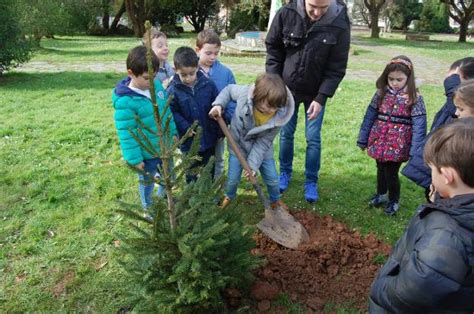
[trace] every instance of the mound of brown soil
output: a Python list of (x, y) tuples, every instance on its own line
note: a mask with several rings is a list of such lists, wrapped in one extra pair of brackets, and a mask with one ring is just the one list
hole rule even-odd
[(259, 232), (254, 236), (258, 246), (253, 253), (265, 256), (267, 263), (257, 271), (257, 280), (251, 290), (252, 297), (257, 301), (256, 312), (267, 312), (270, 308), (270, 302), (280, 293), (285, 293), (293, 300), (303, 304), (307, 307), (308, 312), (320, 312), (328, 302), (335, 304), (347, 304), (363, 311), (367, 311), (367, 299), (370, 286), (381, 264), (374, 264), (374, 258), (378, 255), (387, 256), (391, 249), (389, 245), (380, 242), (372, 235), (363, 237), (357, 232), (353, 232), (341, 223), (328, 216), (320, 217), (308, 212), (299, 212), (294, 215), (307, 229), (310, 235), (310, 241), (295, 250), (286, 249), (272, 241)]

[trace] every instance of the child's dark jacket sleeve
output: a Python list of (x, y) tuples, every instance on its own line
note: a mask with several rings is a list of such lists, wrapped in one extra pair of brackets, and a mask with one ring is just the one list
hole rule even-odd
[(357, 142), (357, 146), (362, 148), (366, 148), (368, 144), (368, 139), (373, 125), (377, 117), (378, 113), (378, 108), (379, 96), (377, 91), (373, 97), (367, 109), (360, 129), (358, 138)]
[(420, 147), (423, 147), (426, 134), (427, 127), (426, 110), (422, 95), (419, 95), (413, 107), (412, 112), (412, 141), (409, 155), (411, 157), (415, 155), (417, 151), (419, 151)]
[(171, 112), (172, 112), (175, 124), (177, 129), (180, 136), (183, 136), (192, 124), (191, 122), (187, 121), (183, 115), (182, 114), (182, 108), (180, 104), (179, 97), (175, 92), (175, 88), (172, 84), (168, 89), (168, 93), (172, 99), (170, 103)]
[[(419, 240), (415, 241), (414, 247), (410, 251), (405, 253), (403, 264), (399, 261), (392, 255), (379, 273), (371, 288), (370, 297), (371, 308), (370, 312), (379, 312), (372, 309), (380, 307), (395, 313), (420, 313), (420, 309), (434, 309), (439, 308), (439, 303), (445, 301), (450, 295), (460, 289), (462, 281), (470, 270), (466, 262), (468, 260), (463, 242), (460, 238), (448, 230), (432, 229), (423, 233)], [(403, 237), (409, 236), (409, 229)]]

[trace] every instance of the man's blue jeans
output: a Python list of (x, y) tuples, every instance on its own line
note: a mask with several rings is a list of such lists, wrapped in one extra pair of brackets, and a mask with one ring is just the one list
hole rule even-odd
[(149, 208), (153, 204), (152, 196), (155, 184), (153, 179), (158, 170), (157, 167), (162, 164), (161, 158), (154, 158), (152, 159), (147, 159), (143, 161), (145, 165), (144, 172), (148, 174), (144, 175), (140, 174), (138, 175), (139, 181), (139, 193), (142, 205), (145, 210)]
[[(259, 169), (259, 170), (266, 185), (269, 195), (270, 201), (274, 202), (280, 199), (279, 184), (279, 177), (276, 168), (275, 159), (268, 159), (263, 161)], [(226, 186), (226, 196), (231, 199), (234, 199), (236, 196), (237, 189), (241, 179), (241, 175), (243, 169), (238, 159), (234, 154), (230, 153), (229, 157), (228, 176)]]
[[(321, 129), (323, 121), (325, 107), (323, 106), (321, 111), (316, 119), (308, 120), (306, 112), (312, 100), (304, 102), (305, 112), (305, 135), (307, 147), (306, 149), (305, 168), (305, 183), (317, 183), (320, 166), (321, 156)], [(298, 111), (300, 102), (295, 97), (295, 111), (289, 122), (281, 129), (280, 136), (280, 150), (279, 154), (280, 166), (280, 173), (292, 174), (292, 165), (294, 153), (294, 134), (296, 129), (298, 117)]]

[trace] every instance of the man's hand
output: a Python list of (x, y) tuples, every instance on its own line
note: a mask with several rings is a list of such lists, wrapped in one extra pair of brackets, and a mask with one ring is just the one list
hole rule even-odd
[(217, 120), (217, 117), (221, 117), (222, 115), (222, 107), (218, 105), (214, 106), (213, 106), (211, 110), (209, 112), (209, 116), (214, 119)]
[(139, 170), (144, 171), (145, 164), (143, 163), (145, 162), (142, 162), (134, 166)]
[(244, 176), (248, 179), (246, 180), (250, 180), (250, 176), (253, 175), (251, 176), (256, 177), (256, 172), (252, 170), (250, 171), (244, 170)]
[(307, 114), (308, 120), (312, 120), (317, 118), (322, 109), (322, 107), (318, 102), (314, 101), (312, 101), (307, 111)]

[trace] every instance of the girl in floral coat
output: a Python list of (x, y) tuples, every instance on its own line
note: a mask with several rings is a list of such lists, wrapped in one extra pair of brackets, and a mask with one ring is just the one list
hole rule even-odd
[(400, 184), (398, 174), (401, 164), (409, 159), (412, 154), (411, 150), (418, 143), (422, 142), (426, 133), (426, 111), (422, 96), (418, 92), (415, 85), (415, 79), (413, 65), (409, 58), (405, 56), (399, 56), (392, 59), (376, 82), (377, 90), (368, 107), (361, 127), (357, 144), (362, 149), (367, 149), (368, 155), (376, 160), (377, 168), (377, 193), (369, 200), (369, 205), (376, 207), (385, 207), (384, 212), (388, 215), (393, 215), (399, 210)]

